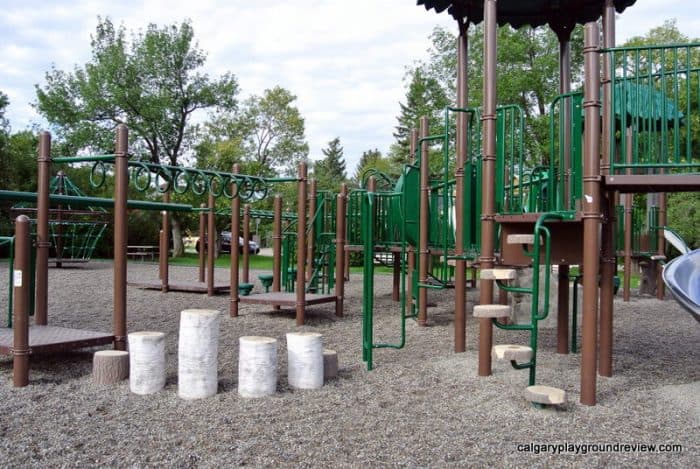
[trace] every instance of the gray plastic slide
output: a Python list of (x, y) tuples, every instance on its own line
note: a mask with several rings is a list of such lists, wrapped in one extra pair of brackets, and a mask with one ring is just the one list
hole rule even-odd
[(700, 322), (700, 248), (692, 251), (688, 251), (677, 257), (672, 260), (664, 266), (663, 277), (665, 283), (674, 297), (685, 309), (689, 311), (698, 322)]

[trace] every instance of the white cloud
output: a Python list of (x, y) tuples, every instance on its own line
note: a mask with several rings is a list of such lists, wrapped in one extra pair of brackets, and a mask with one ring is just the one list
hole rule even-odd
[[(12, 99), (8, 115), (15, 130), (40, 121), (29, 104), (35, 99), (33, 85), (42, 82), (44, 74), (53, 64), (60, 69), (69, 70), (90, 58), (90, 39), (98, 16), (109, 16), (115, 24), (123, 24), (130, 30), (144, 29), (149, 23), (170, 24), (191, 18), (200, 47), (208, 53), (207, 73), (214, 76), (230, 71), (238, 77), (244, 97), (279, 84), (298, 96), (297, 103), (305, 119), (312, 157), (318, 157), (328, 141), (337, 136), (341, 138), (350, 174), (363, 151), (372, 148), (388, 151), (399, 110), (398, 103), (406, 97), (402, 80), (407, 66), (424, 56), (428, 45), (427, 36), (437, 23), (455, 30), (454, 22), (445, 14), (438, 15), (408, 0), (267, 0), (247, 1), (186, 0), (158, 1), (126, 0), (118, 3), (92, 0), (49, 2), (38, 0), (25, 0), (21, 2), (4, 2), (0, 23), (0, 87)], [(678, 27), (691, 37), (700, 29), (700, 6), (685, 0), (668, 0), (662, 3), (640, 0), (620, 17), (617, 28), (619, 43), (631, 35), (640, 35), (670, 17), (678, 17)]]

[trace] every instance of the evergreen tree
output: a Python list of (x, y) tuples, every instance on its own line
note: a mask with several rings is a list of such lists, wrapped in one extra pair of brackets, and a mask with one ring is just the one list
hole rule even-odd
[(337, 137), (328, 142), (328, 147), (321, 150), (325, 158), (315, 163), (314, 174), (317, 181), (318, 189), (326, 189), (334, 191), (338, 191), (347, 178), (346, 169), (346, 165), (343, 154), (343, 148), (340, 144), (340, 138)]

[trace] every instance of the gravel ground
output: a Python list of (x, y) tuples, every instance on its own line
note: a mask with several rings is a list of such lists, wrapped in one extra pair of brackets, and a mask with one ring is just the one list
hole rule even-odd
[[(167, 378), (165, 390), (150, 396), (131, 395), (127, 380), (115, 386), (97, 386), (91, 380), (92, 350), (31, 358), (30, 386), (13, 389), (11, 358), (0, 357), (0, 460), (5, 467), (81, 467), (103, 465), (123, 467), (318, 466), (362, 467), (373, 466), (453, 467), (476, 466), (650, 466), (697, 467), (700, 418), (700, 327), (675, 302), (636, 297), (629, 303), (616, 302), (615, 339), (615, 377), (598, 379), (598, 406), (579, 405), (579, 355), (555, 355), (555, 330), (542, 329), (537, 382), (563, 388), (569, 393), (568, 403), (559, 409), (537, 410), (522, 398), (528, 372), (513, 370), (507, 363), (495, 362), (492, 376), (483, 379), (476, 375), (476, 320), (468, 318), (467, 353), (453, 354), (452, 292), (430, 291), (430, 299), (438, 305), (429, 310), (430, 327), (420, 328), (409, 322), (404, 350), (375, 350), (375, 369), (369, 373), (361, 360), (361, 276), (355, 274), (347, 287), (345, 318), (335, 318), (332, 304), (309, 307), (305, 330), (322, 332), (325, 347), (338, 350), (340, 369), (338, 379), (315, 391), (291, 390), (287, 383), (285, 333), (296, 329), (292, 312), (270, 312), (264, 306), (242, 305), (240, 318), (222, 317), (219, 356), (219, 392), (214, 398), (188, 402), (177, 397), (177, 344), (179, 311), (192, 307), (228, 310), (228, 297), (128, 289), (128, 331), (153, 330), (166, 332)], [(111, 263), (93, 262), (83, 267), (50, 271), (49, 324), (110, 331), (112, 303)], [(276, 396), (254, 400), (237, 397), (238, 337), (246, 335), (260, 335), (278, 338), (279, 382)], [(519, 445), (532, 444), (681, 444), (681, 452), (572, 452), (518, 451)], [(390, 276), (376, 277), (375, 325), (377, 341), (397, 341), (399, 332), (398, 308), (391, 300)], [(157, 265), (129, 263), (129, 280), (157, 279)], [(495, 330), (493, 343), (526, 343), (525, 334)], [(171, 267), (172, 279), (196, 279), (196, 268)], [(0, 306), (3, 316), (7, 306), (7, 288), (0, 290)], [(7, 263), (0, 265), (0, 285), (7, 285)], [(228, 278), (225, 270), (217, 270), (218, 278)], [(472, 290), (469, 304), (478, 295)]]

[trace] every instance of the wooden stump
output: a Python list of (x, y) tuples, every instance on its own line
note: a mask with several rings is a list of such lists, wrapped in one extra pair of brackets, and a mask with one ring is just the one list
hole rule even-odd
[(326, 381), (337, 378), (338, 370), (338, 359), (337, 352), (333, 350), (327, 349), (323, 349), (324, 373), (324, 381)]
[(114, 384), (127, 378), (129, 373), (129, 359), (128, 352), (124, 351), (110, 350), (102, 350), (95, 352), (93, 360), (93, 379), (96, 384)]

